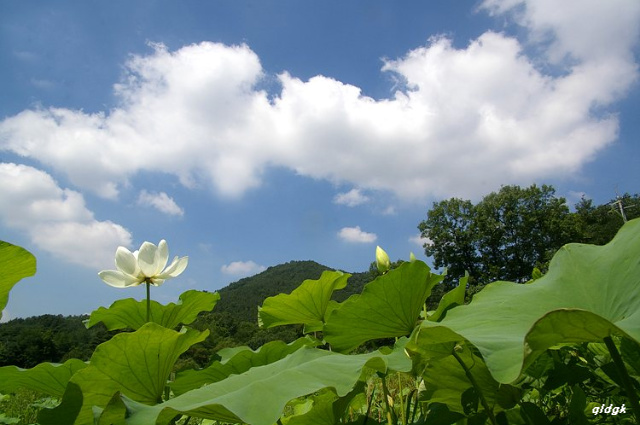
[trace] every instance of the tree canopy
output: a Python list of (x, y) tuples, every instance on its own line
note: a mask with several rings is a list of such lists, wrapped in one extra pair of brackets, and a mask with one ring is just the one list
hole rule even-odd
[(504, 186), (497, 192), (489, 193), (477, 205), (468, 200), (453, 198), (434, 203), (425, 220), (418, 225), (422, 237), (430, 241), (424, 246), (426, 255), (432, 257), (436, 268), (448, 267), (449, 282), (464, 275), (468, 270), (473, 284), (484, 284), (498, 280), (521, 282), (529, 280), (534, 267), (543, 267), (560, 247), (569, 242), (604, 244), (611, 240), (623, 223), (616, 201), (620, 201), (629, 208), (624, 210), (628, 219), (638, 216), (637, 208), (632, 207), (640, 204), (639, 195), (626, 195), (609, 203), (596, 207), (591, 200), (583, 199), (576, 206), (576, 212), (571, 212), (564, 198), (556, 196), (554, 187), (546, 185), (525, 187), (513, 186)]

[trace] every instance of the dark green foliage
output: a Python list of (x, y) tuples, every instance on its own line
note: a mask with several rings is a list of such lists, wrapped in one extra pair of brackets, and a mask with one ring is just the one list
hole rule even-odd
[(96, 346), (110, 339), (114, 333), (106, 330), (101, 324), (87, 331), (82, 321), (88, 317), (81, 316), (43, 315), (24, 319), (15, 319), (0, 325), (0, 366), (13, 365), (24, 368), (31, 368), (42, 362), (63, 362), (70, 358), (77, 358), (83, 360), (88, 360)]
[(480, 262), (478, 242), (474, 229), (475, 206), (469, 201), (456, 198), (433, 204), (432, 208), (428, 213), (428, 218), (417, 226), (422, 236), (430, 239), (433, 243), (424, 247), (426, 255), (434, 257), (434, 264), (436, 268), (448, 267), (448, 277), (447, 282), (453, 282), (452, 278), (463, 276), (466, 270), (472, 276), (477, 277), (479, 274)]
[(576, 225), (580, 235), (578, 242), (600, 245), (603, 245), (609, 242), (613, 238), (624, 222), (620, 210), (619, 202), (621, 203), (626, 219), (629, 220), (640, 216), (640, 194), (631, 195), (626, 194), (618, 198), (613, 199), (609, 202), (595, 207), (592, 200), (584, 198), (576, 205)]
[(545, 272), (550, 259), (559, 248), (570, 242), (578, 242), (602, 245), (610, 241), (623, 224), (617, 201), (621, 201), (627, 220), (640, 215), (640, 196), (627, 194), (601, 206), (594, 206), (591, 200), (584, 199), (577, 204), (575, 212), (571, 212), (564, 198), (556, 197), (554, 187), (545, 185), (539, 186), (533, 185), (526, 188), (515, 186), (503, 186), (500, 191), (491, 193), (475, 204), (468, 200), (453, 198), (433, 204), (425, 220), (418, 225), (422, 237), (430, 239), (431, 243), (425, 246), (426, 256), (433, 256), (435, 268), (448, 267), (447, 283), (451, 284), (467, 270), (471, 277), (470, 284), (480, 287), (487, 283), (498, 280), (524, 282), (530, 280), (534, 266)]

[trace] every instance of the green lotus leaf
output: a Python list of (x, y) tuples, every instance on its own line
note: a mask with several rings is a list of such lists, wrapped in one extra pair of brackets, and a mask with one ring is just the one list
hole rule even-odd
[(365, 388), (364, 382), (360, 380), (350, 393), (343, 397), (338, 397), (332, 390), (324, 390), (310, 397), (313, 402), (312, 407), (303, 413), (288, 417), (287, 425), (332, 425), (342, 423), (340, 419), (351, 402), (359, 394), (364, 394)]
[(427, 317), (429, 321), (437, 321), (443, 318), (447, 311), (455, 306), (464, 304), (466, 287), (468, 282), (469, 276), (466, 272), (464, 277), (460, 279), (458, 286), (445, 294), (441, 299), (435, 312)]
[(201, 332), (185, 328), (180, 332), (168, 329), (155, 323), (149, 323), (134, 332), (115, 335), (112, 339), (98, 346), (92, 356), (89, 366), (73, 375), (70, 381), (80, 386), (83, 396), (83, 405), (75, 424), (93, 423), (93, 405), (104, 409), (117, 391), (140, 403), (153, 404), (161, 402), (164, 389), (173, 366), (178, 357), (192, 345), (202, 341), (207, 337), (209, 331)]
[(331, 345), (334, 350), (343, 352), (354, 348), (364, 342), (375, 339), (405, 336), (411, 334), (425, 302), (433, 287), (442, 280), (443, 276), (432, 274), (429, 267), (423, 262), (419, 261), (405, 263), (376, 279), (365, 286), (361, 295), (352, 296), (332, 311), (324, 328), (324, 337)]
[[(451, 412), (465, 413), (461, 395), (473, 388), (472, 384), (461, 365), (453, 356), (449, 355), (433, 358), (427, 363), (422, 375), (427, 389), (424, 396), (432, 403), (441, 403), (447, 405)], [(482, 359), (476, 355), (464, 344), (459, 344), (457, 354), (469, 370), (491, 409), (496, 413), (504, 409), (500, 404), (500, 385), (492, 376)], [(448, 347), (453, 350), (456, 345), (452, 344)], [(482, 405), (477, 408), (482, 410)]]
[[(200, 312), (212, 310), (220, 298), (220, 294), (194, 290), (190, 290), (181, 294), (178, 303), (171, 303), (163, 305), (155, 301), (150, 301), (150, 321), (170, 329), (175, 329), (178, 325), (192, 323), (197, 317)], [(91, 313), (90, 317), (85, 324), (89, 328), (100, 322), (104, 323), (108, 330), (112, 330), (128, 328), (136, 330), (146, 324), (146, 300), (139, 301), (129, 298), (114, 302), (109, 308), (101, 307)]]
[(232, 375), (221, 381), (196, 389), (154, 406), (145, 405), (123, 397), (129, 413), (128, 424), (145, 425), (149, 424), (166, 425), (178, 414), (182, 414), (232, 423), (242, 422), (252, 425), (272, 425), (281, 417), (284, 407), (293, 399), (330, 388), (340, 397), (346, 396), (363, 377), (363, 372), (377, 371), (384, 372), (393, 370), (408, 372), (411, 368), (411, 362), (404, 352), (406, 341), (402, 340), (386, 354), (380, 351), (359, 355), (346, 355), (314, 348), (304, 347), (276, 362), (253, 368), (240, 375)]
[(336, 394), (329, 390), (326, 390), (312, 396), (307, 399), (308, 401), (312, 401), (312, 406), (303, 412), (296, 413), (294, 409), (294, 415), (288, 417), (287, 425), (333, 425), (340, 422), (337, 419), (333, 409), (333, 404), (338, 398)]
[(0, 367), (0, 392), (14, 392), (20, 388), (27, 388), (52, 396), (60, 398), (64, 395), (65, 389), (70, 378), (78, 371), (87, 367), (86, 363), (77, 359), (69, 359), (63, 364), (42, 363), (30, 369), (24, 369), (13, 366), (8, 366)]
[(473, 384), (460, 363), (453, 355), (453, 350), (466, 367), (481, 391), (490, 409), (495, 413), (514, 406), (507, 396), (517, 389), (508, 385), (502, 385), (494, 379), (482, 358), (471, 348), (467, 342), (456, 333), (445, 327), (438, 327), (432, 332), (429, 342), (418, 345), (409, 344), (409, 352), (414, 364), (414, 370), (421, 374), (427, 388), (421, 397), (430, 403), (440, 403), (446, 405), (450, 411), (462, 414), (466, 414), (462, 401), (461, 395), (473, 388)]
[[(272, 341), (262, 346), (258, 350), (254, 351), (247, 347), (236, 347), (222, 350), (218, 354), (229, 359), (214, 362), (207, 368), (199, 370), (186, 370), (177, 374), (176, 379), (170, 384), (174, 394), (179, 395), (207, 384), (220, 381), (233, 374), (239, 374), (245, 372), (253, 367), (262, 366), (279, 360), (305, 346), (317, 346), (318, 342), (310, 338), (301, 338), (289, 344), (279, 341)], [(230, 352), (234, 355), (229, 356)]]
[(116, 392), (107, 404), (104, 409), (97, 407), (93, 407), (94, 417), (94, 425), (126, 425), (126, 407), (122, 400), (120, 392)]
[(261, 327), (268, 328), (281, 325), (294, 324), (304, 324), (305, 333), (321, 331), (326, 321), (326, 312), (334, 290), (342, 289), (346, 286), (347, 280), (351, 275), (336, 271), (325, 271), (318, 280), (306, 280), (297, 288), (289, 294), (281, 294), (265, 299), (262, 306), (258, 310), (258, 320)]
[(624, 336), (636, 342), (640, 342), (640, 218), (626, 223), (611, 242), (604, 246), (569, 244), (560, 249), (552, 259), (547, 274), (528, 285), (505, 282), (496, 282), (489, 285), (476, 295), (470, 304), (452, 309), (442, 321), (437, 323), (425, 321), (413, 335), (409, 351), (428, 344), (440, 327), (446, 327), (478, 348), (494, 378), (501, 383), (510, 383), (546, 349), (563, 343), (597, 342), (610, 335)]
[(36, 272), (36, 259), (30, 252), (18, 246), (0, 240), (0, 320), (2, 317), (2, 313), (8, 302), (9, 293), (12, 288), (17, 282), (26, 277), (33, 276)]
[[(82, 407), (83, 401), (83, 395), (79, 386), (73, 382), (69, 382), (62, 397), (62, 402), (56, 407), (52, 409), (45, 408), (38, 412), (38, 424), (43, 425), (50, 425), (73, 424), (75, 419), (78, 415)], [(81, 422), (76, 422), (79, 425), (84, 423)], [(93, 423), (92, 422), (84, 422), (86, 423)]]

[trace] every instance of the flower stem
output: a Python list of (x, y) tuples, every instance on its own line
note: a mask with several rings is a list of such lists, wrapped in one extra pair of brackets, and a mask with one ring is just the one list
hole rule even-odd
[(150, 284), (149, 282), (145, 282), (146, 286), (146, 321), (147, 323), (150, 322)]

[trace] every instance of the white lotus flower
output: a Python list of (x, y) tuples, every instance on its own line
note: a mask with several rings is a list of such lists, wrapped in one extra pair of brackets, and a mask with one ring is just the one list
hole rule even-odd
[(146, 283), (156, 286), (160, 286), (165, 280), (176, 277), (184, 271), (188, 263), (188, 257), (179, 258), (176, 256), (168, 267), (165, 268), (168, 260), (168, 246), (166, 240), (161, 240), (158, 246), (149, 242), (144, 242), (141, 246), (139, 250), (132, 253), (126, 248), (121, 246), (116, 250), (115, 262), (117, 270), (106, 270), (98, 273), (99, 277), (106, 283), (117, 288), (123, 288), (135, 286)]

